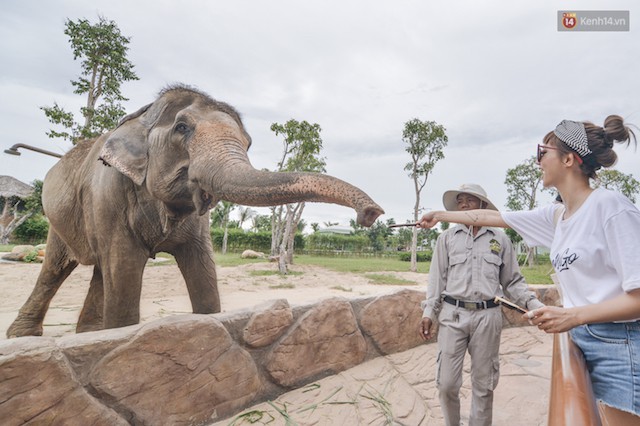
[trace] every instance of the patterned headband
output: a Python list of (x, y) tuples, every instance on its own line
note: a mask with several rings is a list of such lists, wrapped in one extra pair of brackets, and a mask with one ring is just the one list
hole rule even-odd
[(577, 152), (580, 157), (584, 157), (592, 153), (588, 146), (588, 141), (586, 131), (583, 123), (569, 120), (564, 120), (554, 129), (554, 134), (568, 146), (572, 149)]

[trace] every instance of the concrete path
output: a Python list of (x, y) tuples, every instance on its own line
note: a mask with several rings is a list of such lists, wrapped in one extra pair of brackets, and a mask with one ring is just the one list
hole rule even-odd
[[(258, 404), (229, 419), (211, 424), (217, 426), (227, 425), (316, 426), (396, 425), (417, 426), (427, 425), (434, 426), (443, 425), (437, 392), (434, 381), (437, 344), (427, 343), (411, 350), (385, 357), (379, 357), (336, 375), (328, 377), (280, 396), (274, 401)], [(542, 426), (547, 424), (547, 416), (550, 380), (553, 336), (543, 333), (532, 327), (506, 328), (502, 334), (500, 369), (500, 381), (494, 395), (494, 425)], [(467, 355), (461, 396), (463, 425), (468, 425), (471, 392), (469, 372), (470, 360)]]

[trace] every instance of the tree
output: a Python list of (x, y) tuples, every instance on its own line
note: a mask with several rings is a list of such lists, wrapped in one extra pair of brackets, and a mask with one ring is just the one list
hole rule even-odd
[(239, 219), (238, 222), (239, 226), (237, 227), (242, 228), (243, 223), (252, 218), (257, 214), (257, 212), (249, 207), (246, 207), (240, 206), (238, 212)]
[[(542, 173), (536, 162), (536, 158), (532, 156), (515, 167), (507, 170), (506, 177), (504, 182), (507, 187), (507, 194), (508, 192), (506, 207), (512, 211), (521, 210), (531, 210), (537, 207), (537, 197), (540, 192), (548, 190), (541, 187), (542, 179)], [(528, 261), (530, 267), (535, 263), (535, 247), (528, 247)], [(523, 239), (515, 232), (507, 232), (512, 242), (517, 243)]]
[(640, 183), (630, 174), (625, 174), (617, 170), (611, 169), (603, 170), (598, 173), (598, 179), (593, 182), (594, 188), (601, 187), (618, 191), (627, 197), (632, 203), (636, 204), (636, 197), (640, 192)]
[(252, 225), (251, 229), (255, 232), (260, 232), (262, 231), (267, 232), (271, 232), (271, 215), (257, 215), (251, 218)]
[[(414, 221), (417, 222), (421, 211), (420, 206), (420, 195), (427, 182), (429, 176), (437, 162), (445, 156), (443, 150), (448, 142), (448, 138), (445, 132), (445, 128), (432, 121), (421, 121), (416, 118), (405, 123), (402, 140), (408, 146), (404, 149), (411, 155), (411, 161), (406, 164), (404, 170), (409, 172), (409, 177), (414, 181), (415, 201), (413, 212)], [(412, 235), (411, 254), (411, 265), (410, 269), (413, 273), (417, 271), (417, 247), (418, 229), (414, 227)]]
[[(277, 135), (283, 135), (283, 153), (275, 171), (300, 172), (325, 172), (325, 159), (319, 155), (322, 148), (322, 140), (320, 136), (321, 128), (317, 123), (311, 124), (306, 121), (299, 122), (291, 119), (284, 124), (272, 123), (271, 130)], [(295, 233), (305, 206), (304, 202), (289, 204), (272, 208), (272, 256), (278, 256), (279, 262), (279, 270), (281, 274), (287, 274), (287, 264), (293, 263), (293, 253)]]
[(8, 244), (9, 238), (15, 229), (21, 225), (34, 215), (43, 213), (41, 197), (43, 181), (39, 180), (34, 180), (31, 187), (10, 177), (21, 187), (16, 189), (13, 194), (2, 197), (0, 197), (0, 207), (2, 207), (2, 211), (0, 215), (0, 244)]
[(109, 21), (100, 15), (98, 24), (91, 24), (86, 18), (76, 21), (66, 20), (64, 33), (68, 36), (73, 52), (74, 60), (81, 59), (81, 76), (71, 83), (75, 88), (73, 93), (81, 95), (87, 94), (86, 105), (80, 109), (84, 120), (82, 124), (76, 122), (73, 113), (66, 111), (56, 103), (51, 107), (40, 107), (52, 124), (62, 126), (63, 131), (50, 130), (47, 134), (50, 138), (62, 138), (75, 144), (80, 140), (96, 137), (105, 131), (114, 128), (126, 112), (120, 102), (129, 100), (122, 95), (120, 88), (123, 82), (139, 79), (133, 70), (134, 67), (127, 58), (129, 38), (122, 36), (119, 29), (114, 21)]
[(220, 228), (224, 229), (223, 240), (221, 251), (223, 255), (227, 252), (228, 231), (229, 227), (229, 218), (230, 212), (234, 209), (236, 205), (234, 203), (226, 201), (220, 201), (215, 207), (211, 213), (212, 223), (215, 225), (219, 225)]

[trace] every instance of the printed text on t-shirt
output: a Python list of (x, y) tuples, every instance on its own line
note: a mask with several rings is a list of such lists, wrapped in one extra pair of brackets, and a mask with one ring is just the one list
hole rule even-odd
[(558, 253), (553, 260), (552, 263), (556, 271), (559, 272), (569, 269), (570, 265), (580, 257), (575, 253), (569, 253), (569, 248), (567, 248), (562, 254)]

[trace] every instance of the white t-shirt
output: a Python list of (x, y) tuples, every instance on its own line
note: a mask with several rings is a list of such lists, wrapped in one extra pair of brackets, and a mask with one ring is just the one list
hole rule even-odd
[(578, 210), (568, 219), (561, 218), (554, 225), (554, 211), (562, 206), (553, 204), (530, 211), (510, 212), (501, 213), (505, 222), (523, 237), (526, 243), (531, 246), (544, 246), (550, 248), (550, 257), (562, 289), (564, 307), (582, 306), (601, 302), (640, 287), (640, 212), (625, 196), (613, 191), (600, 188), (593, 191)]

